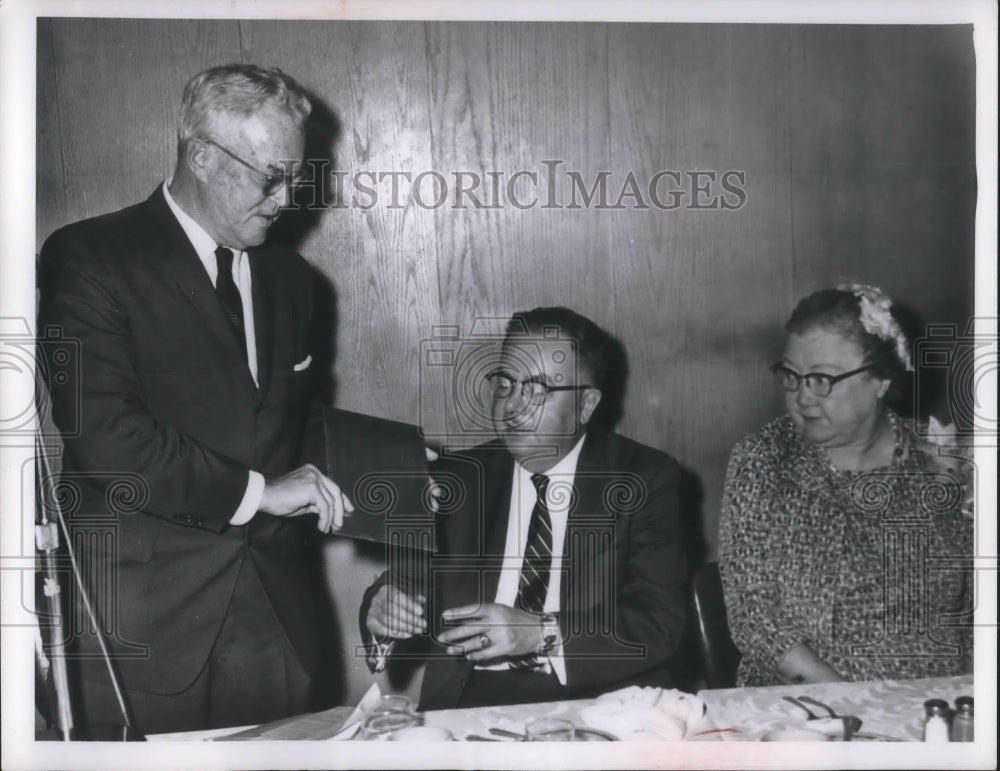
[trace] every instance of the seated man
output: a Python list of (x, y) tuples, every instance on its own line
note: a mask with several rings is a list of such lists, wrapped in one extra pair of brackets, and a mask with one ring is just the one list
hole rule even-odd
[(442, 456), (434, 471), (436, 481), (454, 488), (454, 506), (443, 502), (435, 525), (437, 552), (411, 569), (394, 564), (367, 590), (360, 616), (364, 640), (371, 641), (369, 666), (375, 671), (384, 667), (387, 653), (402, 653), (398, 641), (416, 636), (429, 644), (419, 707), (425, 710), (582, 698), (630, 684), (670, 686), (667, 663), (680, 644), (684, 619), (685, 566), (679, 541), (677, 490), (678, 464), (666, 454), (593, 426), (595, 411), (609, 382), (608, 360), (614, 341), (593, 322), (568, 309), (555, 307), (515, 314), (508, 324), (497, 366), (486, 375), (492, 401), (491, 423), (498, 439), (474, 449)]

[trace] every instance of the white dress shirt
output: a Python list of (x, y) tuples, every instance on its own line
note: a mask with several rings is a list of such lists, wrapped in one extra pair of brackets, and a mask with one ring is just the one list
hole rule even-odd
[[(537, 500), (536, 488), (531, 480), (532, 473), (516, 462), (513, 477), (504, 557), (494, 603), (511, 607), (515, 605), (532, 512)], [(546, 498), (552, 529), (552, 557), (549, 581), (544, 608), (545, 613), (559, 614), (563, 558), (563, 547), (578, 458), (584, 441), (582, 436), (570, 452), (544, 473), (549, 479)], [(559, 640), (548, 656), (548, 665), (562, 684), (566, 684), (565, 660), (562, 655), (562, 644)], [(509, 669), (509, 664), (503, 662), (483, 668), (494, 670)]]
[[(240, 293), (243, 312), (248, 367), (255, 383), (258, 383), (258, 367), (252, 298), (252, 281), (248, 255), (244, 251), (232, 249), (234, 256), (232, 269), (234, 281)], [(163, 183), (163, 192), (168, 206), (181, 226), (206, 270), (214, 287), (217, 283), (218, 269), (215, 251), (219, 245), (190, 215), (186, 213), (172, 197), (168, 188), (170, 180)], [(263, 494), (265, 483), (263, 475), (250, 469), (247, 488), (238, 509), (230, 520), (230, 524), (243, 525), (250, 521), (259, 507)]]

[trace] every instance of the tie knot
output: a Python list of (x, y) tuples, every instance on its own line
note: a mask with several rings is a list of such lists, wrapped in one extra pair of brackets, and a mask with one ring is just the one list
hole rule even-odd
[(233, 251), (226, 247), (219, 245), (215, 251), (215, 253), (217, 260), (217, 266), (220, 273), (224, 271), (231, 273), (234, 256)]
[(532, 474), (531, 480), (534, 485), (539, 498), (544, 501), (548, 485), (550, 480), (545, 474)]

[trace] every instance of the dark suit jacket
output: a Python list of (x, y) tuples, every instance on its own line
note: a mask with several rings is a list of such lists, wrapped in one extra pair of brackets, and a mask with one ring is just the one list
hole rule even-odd
[[(225, 318), (208, 275), (158, 188), (147, 201), (111, 214), (70, 225), (54, 233), (43, 246), (40, 265), (40, 337), (53, 325), (71, 342), (72, 362), (47, 357), (54, 418), (65, 439), (63, 479), (76, 546), (127, 687), (159, 693), (176, 693), (189, 685), (204, 666), (225, 614), (241, 565), (249, 559), (258, 570), (277, 617), (306, 669), (314, 672), (320, 656), (314, 629), (319, 595), (306, 586), (318, 578), (309, 551), (315, 518), (283, 519), (257, 514), (246, 527), (228, 525), (244, 494), (250, 468), (272, 477), (297, 467), (306, 412), (308, 372), (294, 369), (307, 358), (312, 298), (312, 273), (301, 256), (275, 245), (249, 249), (260, 388), (254, 385), (237, 340)], [(101, 662), (84, 662), (84, 677), (104, 678)], [(94, 640), (81, 633), (77, 639), (82, 655), (95, 653)]]
[[(684, 589), (686, 570), (680, 544), (677, 493), (678, 465), (668, 455), (615, 434), (592, 432), (587, 435), (579, 457), (564, 543), (559, 619), (563, 636), (569, 698), (581, 698), (630, 684), (671, 686), (668, 660), (680, 645), (685, 609)], [(473, 666), (464, 659), (449, 655), (432, 639), (441, 629), (441, 611), (458, 605), (494, 602), (505, 545), (514, 460), (500, 442), (493, 442), (466, 452), (443, 457), (433, 472), (436, 480), (457, 493), (437, 519), (437, 553), (429, 562), (432, 590), (427, 613), (433, 633), (420, 698), (422, 710), (455, 708)], [(420, 589), (421, 578), (401, 567), (393, 567), (369, 589), (361, 613), (362, 635), (369, 640), (364, 625), (368, 603), (381, 583), (391, 579), (410, 591)]]

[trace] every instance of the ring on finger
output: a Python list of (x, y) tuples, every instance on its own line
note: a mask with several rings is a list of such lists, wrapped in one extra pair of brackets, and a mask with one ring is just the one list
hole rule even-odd
[(488, 634), (484, 633), (479, 636), (480, 650), (488, 648), (492, 645), (492, 641)]

